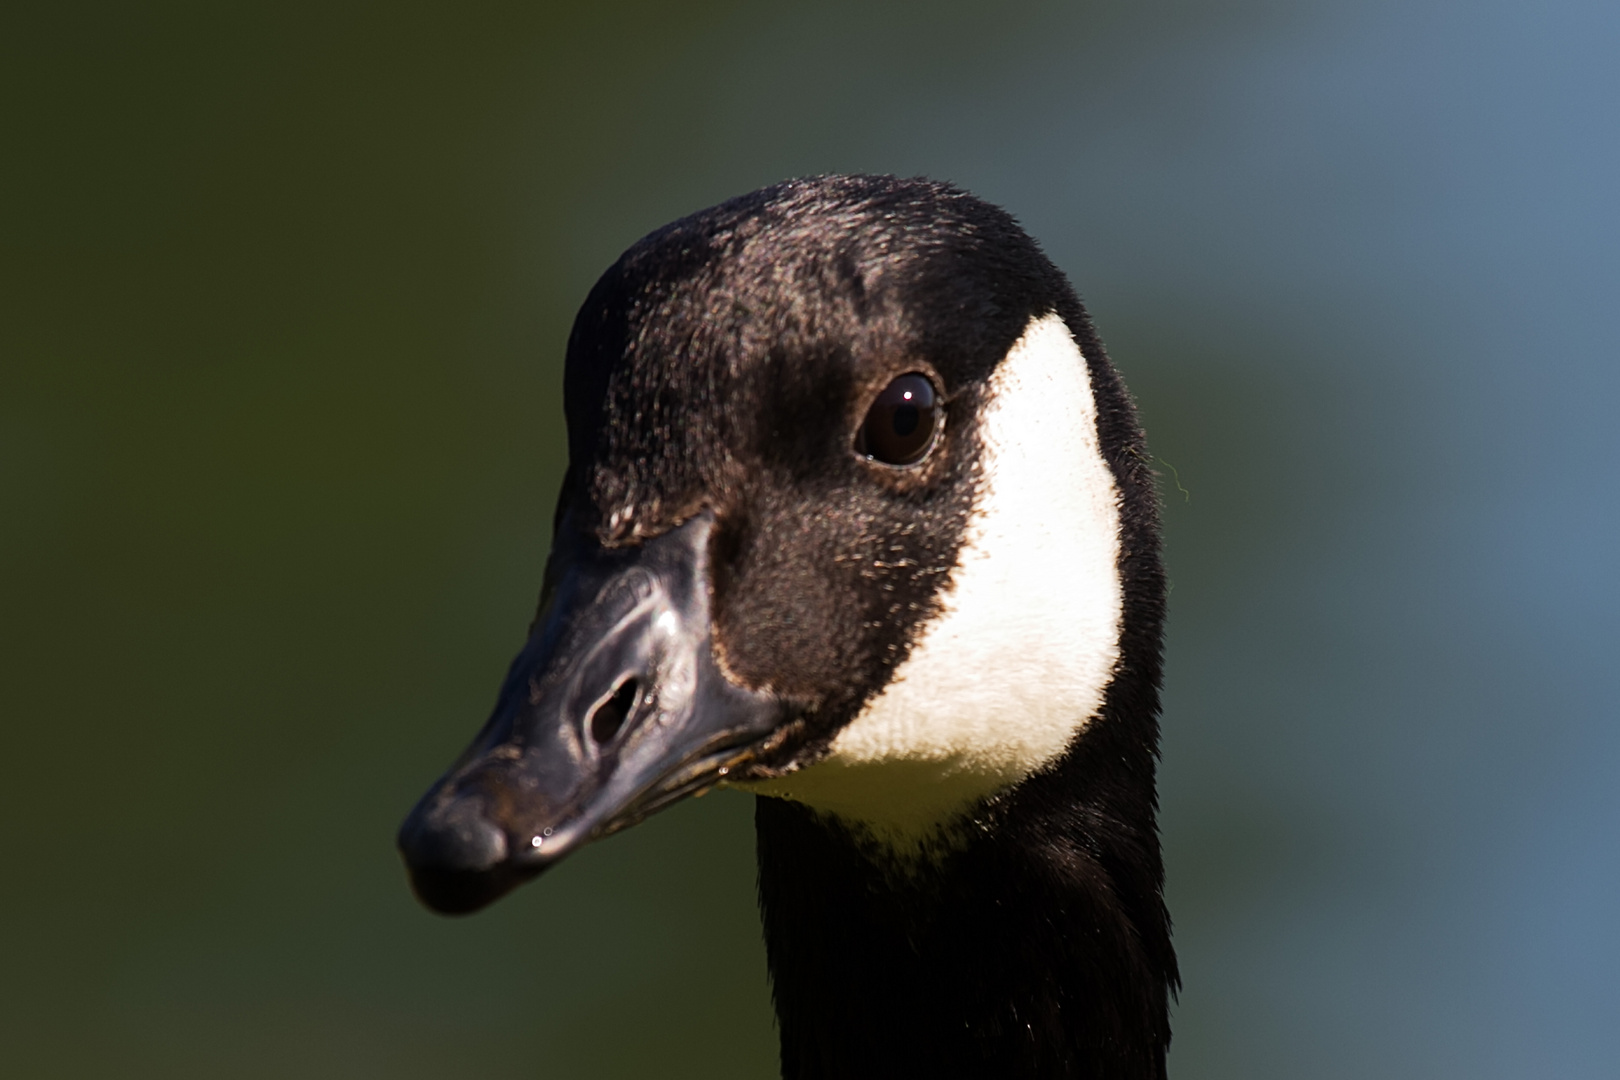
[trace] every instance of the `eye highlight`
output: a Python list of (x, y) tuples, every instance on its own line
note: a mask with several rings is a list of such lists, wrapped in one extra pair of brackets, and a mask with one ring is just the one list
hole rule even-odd
[(930, 379), (917, 372), (896, 377), (878, 396), (857, 433), (855, 450), (870, 459), (893, 466), (907, 466), (922, 460), (933, 446), (939, 422), (938, 394)]

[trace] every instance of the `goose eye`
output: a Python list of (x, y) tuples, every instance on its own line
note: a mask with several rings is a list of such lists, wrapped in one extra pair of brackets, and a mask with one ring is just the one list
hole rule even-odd
[(926, 456), (935, 439), (939, 413), (935, 388), (926, 376), (913, 373), (898, 377), (883, 390), (871, 407), (857, 435), (856, 448), (859, 453), (882, 463), (899, 466), (914, 464)]

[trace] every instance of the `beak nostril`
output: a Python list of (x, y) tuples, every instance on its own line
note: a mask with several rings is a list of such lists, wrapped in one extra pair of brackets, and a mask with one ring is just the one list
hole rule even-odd
[(630, 678), (619, 684), (608, 699), (599, 704), (592, 713), (589, 726), (591, 736), (599, 746), (612, 740), (622, 727), (636, 702), (638, 689), (637, 679)]

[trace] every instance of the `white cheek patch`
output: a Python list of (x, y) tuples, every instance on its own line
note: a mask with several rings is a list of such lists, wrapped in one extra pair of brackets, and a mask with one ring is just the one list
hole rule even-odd
[(797, 773), (752, 787), (759, 792), (794, 799), (863, 825), (894, 843), (917, 843), (983, 797), (1016, 783), (1054, 761), (1099, 710), (1118, 659), (1123, 593), (1118, 571), (1120, 512), (1115, 480), (1099, 449), (1096, 409), (1085, 361), (1062, 319), (1052, 315), (1034, 320), (993, 374), (980, 424), (982, 481), (957, 564), (941, 606), (887, 686), (837, 736), (826, 758)]

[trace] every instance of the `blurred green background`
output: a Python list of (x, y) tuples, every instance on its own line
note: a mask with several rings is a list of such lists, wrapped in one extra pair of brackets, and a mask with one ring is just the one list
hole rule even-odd
[(778, 178), (825, 171), (921, 172), (958, 182), (1015, 212), (1077, 283), (1138, 398), (1166, 479), (1172, 611), (1162, 796), (1172, 904), (1185, 977), (1171, 1062), (1177, 1077), (1611, 1077), (1620, 1072), (1620, 677), (1616, 677), (1620, 354), (1620, 9), (1597, 2), (1120, 2), (1059, 4), (9, 4), (0, 16), (0, 963), (0, 1072), (9, 1077), (756, 1077), (774, 1075), (775, 1045), (752, 893), (751, 801), (731, 792), (686, 804), (602, 845), (473, 919), (441, 920), (414, 905), (391, 845), (396, 822), (481, 723), (533, 609), (563, 457), (559, 371), (569, 320), (595, 276), (631, 241), (667, 220)]

